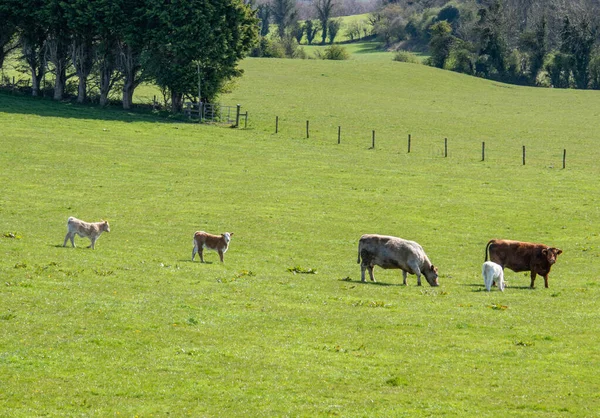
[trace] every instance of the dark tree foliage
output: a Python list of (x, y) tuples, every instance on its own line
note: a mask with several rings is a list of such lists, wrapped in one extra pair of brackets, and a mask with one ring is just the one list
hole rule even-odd
[(198, 70), (200, 66), (203, 86), (202, 99), (212, 100), (228, 80), (241, 74), (237, 67), (238, 61), (247, 54), (257, 37), (258, 21), (250, 6), (240, 0), (102, 0), (0, 0), (0, 61), (9, 47), (4, 37), (10, 37), (10, 42), (17, 40), (22, 52), (20, 59), (31, 74), (34, 95), (38, 94), (40, 81), (46, 71), (53, 72), (54, 98), (58, 100), (64, 98), (67, 79), (73, 76), (78, 77), (78, 101), (86, 102), (91, 80), (99, 93), (101, 106), (107, 104), (111, 88), (118, 82), (122, 82), (123, 108), (131, 108), (135, 88), (144, 80), (153, 80), (162, 88), (169, 91), (174, 110), (179, 110), (184, 96), (195, 98), (198, 93)]
[(481, 8), (478, 13), (479, 19), (477, 29), (479, 36), (479, 59), (476, 67), (476, 71), (484, 76), (489, 77), (501, 78), (505, 76), (507, 48), (503, 30), (502, 7), (500, 0), (495, 0), (489, 7)]
[(568, 17), (565, 18), (561, 38), (562, 39), (561, 52), (570, 56), (572, 65), (572, 73), (575, 85), (579, 89), (586, 89), (589, 85), (589, 66), (592, 52), (598, 30), (597, 26), (585, 15), (578, 23), (573, 24)]
[(548, 52), (547, 39), (547, 22), (545, 16), (535, 25), (535, 29), (523, 32), (520, 39), (520, 48), (529, 56), (529, 83), (535, 86), (539, 72), (543, 69), (544, 61)]
[[(228, 79), (242, 74), (236, 67), (236, 63), (250, 51), (257, 36), (258, 21), (251, 10), (241, 2), (236, 0), (189, 0), (166, 4), (161, 0), (150, 0), (151, 6), (147, 9), (149, 47), (144, 60), (144, 67), (148, 69), (148, 74), (160, 86), (168, 89), (171, 94), (171, 103), (174, 111), (180, 111), (184, 96), (196, 96), (198, 91), (198, 76), (208, 86), (201, 93), (204, 99), (212, 99), (218, 90)], [(171, 39), (168, 43), (164, 39)]]
[(431, 39), (429, 43), (431, 64), (432, 65), (439, 68), (444, 68), (444, 65), (450, 54), (453, 42), (452, 29), (451, 25), (445, 20), (443, 20), (438, 22), (431, 27)]
[(304, 25), (304, 29), (306, 34), (307, 42), (310, 46), (311, 45), (315, 37), (318, 30), (317, 24), (316, 26), (313, 21), (309, 19), (305, 21)]

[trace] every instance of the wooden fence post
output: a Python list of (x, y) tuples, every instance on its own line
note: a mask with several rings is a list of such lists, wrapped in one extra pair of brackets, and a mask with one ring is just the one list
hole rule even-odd
[(372, 133), (372, 148), (375, 149), (375, 130), (373, 130)]
[(411, 149), (411, 134), (408, 134), (408, 153), (410, 153)]
[(480, 161), (485, 161), (485, 142), (482, 142), (482, 160)]
[(278, 132), (278, 118), (279, 120), (278, 116), (276, 116), (275, 131), (276, 135)]
[(523, 158), (522, 156), (523, 165), (527, 164), (526, 163), (526, 147), (527, 146), (523, 145), (522, 150)]
[(248, 111), (246, 111), (245, 114), (245, 123), (244, 128), (247, 128), (248, 115)]
[(306, 124), (306, 138), (309, 139), (309, 122), (307, 119)]
[(240, 115), (241, 105), (239, 104), (237, 104), (236, 113), (236, 118), (235, 127), (237, 128), (239, 127), (239, 123)]
[(341, 126), (338, 126), (338, 144), (342, 143), (341, 142)]
[(563, 169), (567, 168), (566, 167), (566, 149), (564, 149), (563, 152)]
[(448, 153), (448, 140), (449, 139), (445, 138), (444, 145), (444, 157), (447, 157)]

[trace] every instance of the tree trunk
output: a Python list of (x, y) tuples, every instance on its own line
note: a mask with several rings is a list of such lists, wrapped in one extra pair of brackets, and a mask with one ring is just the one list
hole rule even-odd
[(37, 72), (36, 72), (35, 68), (30, 68), (31, 72), (32, 90), (32, 96), (36, 98), (39, 94), (40, 86), (40, 80), (37, 76)]
[(173, 92), (172, 90), (171, 95), (172, 109), (172, 113), (178, 113), (182, 111), (183, 105), (183, 94), (181, 93)]
[(100, 75), (100, 106), (105, 107), (108, 103), (108, 96), (113, 83), (111, 83), (112, 79), (113, 70), (106, 62), (101, 66)]
[(54, 96), (54, 100), (62, 100), (64, 97), (65, 86), (66, 82), (65, 81), (66, 77), (64, 68), (62, 71), (61, 71), (57, 69), (56, 80), (55, 78)]
[(79, 103), (83, 103), (86, 101), (87, 97), (87, 78), (80, 76), (79, 78), (78, 91), (78, 95), (77, 102)]
[(139, 58), (139, 54), (134, 51), (129, 45), (120, 45), (120, 50), (119, 54), (120, 62), (120, 68), (124, 78), (123, 95), (123, 109), (131, 109), (133, 94), (138, 82), (136, 78), (140, 69)]
[(129, 110), (132, 106), (132, 101), (134, 89), (134, 85), (133, 81), (130, 81), (126, 79), (123, 88), (123, 109)]

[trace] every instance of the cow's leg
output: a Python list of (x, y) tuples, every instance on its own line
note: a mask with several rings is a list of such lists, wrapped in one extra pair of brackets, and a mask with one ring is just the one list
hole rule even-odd
[(375, 282), (373, 271), (374, 266), (373, 265), (369, 265), (368, 268), (369, 275), (372, 282)]
[(71, 243), (73, 248), (75, 247), (74, 240), (75, 233), (71, 233), (69, 238), (70, 238)]
[(95, 247), (95, 242), (97, 238), (98, 237), (90, 237), (91, 244), (90, 242), (90, 245), (86, 248), (89, 248), (94, 249)]
[(367, 266), (363, 263), (361, 263), (361, 281), (364, 282), (365, 282), (365, 273)]
[(406, 286), (407, 284), (407, 275), (408, 275), (407, 271), (403, 270), (402, 269), (403, 281), (403, 285)]
[(192, 251), (192, 259), (191, 259), (193, 262), (198, 249), (197, 244), (195, 244)]
[(499, 277), (498, 275), (499, 285), (499, 289), (502, 291), (504, 291), (506, 285), (505, 284), (504, 279), (503, 272), (500, 272)]
[(223, 259), (223, 252), (220, 248), (218, 251), (218, 252), (220, 259), (221, 262), (225, 261)]
[(201, 246), (198, 247), (198, 252), (201, 262), (204, 263), (203, 254), (203, 247)]
[(530, 288), (532, 289), (534, 288), (534, 284), (536, 277), (536, 272), (532, 270), (531, 273), (531, 281)]
[(66, 235), (64, 240), (63, 247), (66, 247), (67, 241), (68, 241), (70, 237), (70, 233), (68, 232)]
[(548, 274), (547, 274), (543, 276), (544, 278), (545, 284), (545, 288), (549, 288), (548, 281)]

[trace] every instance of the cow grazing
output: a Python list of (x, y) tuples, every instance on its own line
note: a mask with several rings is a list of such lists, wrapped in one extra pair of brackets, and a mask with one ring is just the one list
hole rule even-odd
[(108, 221), (104, 221), (93, 223), (89, 223), (73, 217), (69, 217), (67, 223), (68, 232), (67, 233), (64, 240), (63, 247), (65, 247), (69, 239), (73, 247), (75, 247), (74, 240), (74, 235), (78, 235), (81, 237), (86, 237), (90, 239), (91, 243), (88, 247), (94, 249), (95, 247), (95, 243), (103, 231), (110, 232)]
[(204, 262), (203, 255), (203, 250), (204, 248), (218, 252), (221, 262), (223, 262), (223, 255), (228, 249), (231, 238), (233, 233), (226, 232), (220, 235), (213, 235), (200, 230), (194, 233), (194, 247), (192, 253), (192, 262), (194, 259), (197, 252), (199, 254), (201, 262)]
[(505, 287), (504, 276), (502, 266), (490, 261), (486, 261), (483, 265), (482, 271), (485, 287), (488, 292), (490, 291), (493, 283), (496, 283), (499, 289), (503, 291)]
[(422, 247), (418, 243), (391, 236), (386, 236), (374, 234), (365, 234), (360, 238), (358, 248), (358, 261), (361, 265), (361, 280), (365, 282), (365, 270), (368, 269), (371, 281), (375, 281), (373, 273), (373, 269), (375, 265), (379, 266), (385, 269), (401, 269), (403, 274), (403, 284), (407, 285), (407, 273), (416, 274), (418, 286), (421, 286), (421, 275), (423, 274), (428, 282), (432, 286), (438, 286), (438, 278), (437, 269), (429, 260)]
[(500, 265), (502, 269), (508, 268), (516, 272), (530, 271), (531, 281), (530, 287), (534, 289), (534, 283), (537, 274), (545, 278), (545, 287), (548, 288), (548, 275), (552, 266), (556, 261), (557, 257), (563, 252), (560, 249), (540, 244), (508, 240), (494, 240), (487, 242), (485, 260), (488, 261), (488, 250), (490, 260)]

